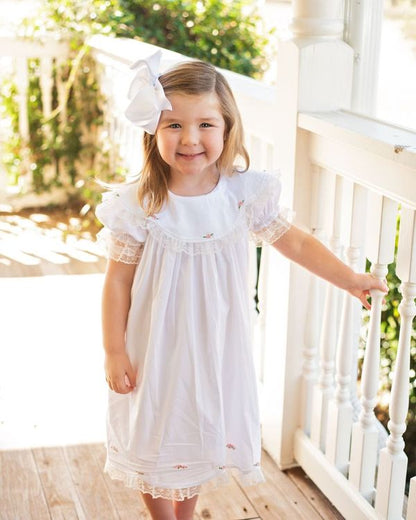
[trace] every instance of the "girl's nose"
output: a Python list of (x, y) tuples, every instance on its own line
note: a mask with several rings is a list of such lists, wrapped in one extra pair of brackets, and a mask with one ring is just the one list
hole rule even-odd
[(181, 138), (182, 144), (187, 145), (193, 145), (198, 144), (199, 140), (199, 134), (198, 129), (197, 129), (193, 127), (184, 127), (182, 133)]

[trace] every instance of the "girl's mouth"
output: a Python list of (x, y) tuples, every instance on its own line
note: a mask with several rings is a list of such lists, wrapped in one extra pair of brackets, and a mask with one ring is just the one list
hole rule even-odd
[(205, 154), (203, 153), (205, 152), (201, 152), (197, 153), (178, 153), (178, 156), (185, 161), (192, 161)]
[(189, 160), (191, 160), (204, 154), (202, 153), (204, 152), (200, 152), (198, 153), (190, 154), (178, 153), (178, 155), (182, 158)]

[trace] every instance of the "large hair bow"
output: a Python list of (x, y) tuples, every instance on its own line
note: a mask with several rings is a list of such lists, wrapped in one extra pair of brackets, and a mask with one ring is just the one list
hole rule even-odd
[(146, 59), (139, 60), (129, 68), (137, 71), (130, 85), (128, 92), (128, 97), (130, 102), (125, 112), (126, 117), (134, 124), (142, 128), (150, 134), (155, 134), (162, 110), (172, 110), (171, 104), (164, 94), (163, 88), (158, 79), (159, 75), (158, 71), (162, 52), (160, 50)]

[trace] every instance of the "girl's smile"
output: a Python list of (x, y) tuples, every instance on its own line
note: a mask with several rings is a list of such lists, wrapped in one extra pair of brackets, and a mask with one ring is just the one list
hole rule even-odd
[(208, 192), (214, 187), (218, 180), (219, 173), (216, 164), (223, 151), (224, 145), (225, 122), (221, 112), (218, 99), (216, 93), (210, 93), (199, 95), (187, 95), (174, 93), (168, 97), (172, 105), (172, 111), (163, 111), (161, 117), (156, 134), (158, 150), (162, 158), (170, 167), (169, 187), (172, 191), (188, 195), (196, 195)]

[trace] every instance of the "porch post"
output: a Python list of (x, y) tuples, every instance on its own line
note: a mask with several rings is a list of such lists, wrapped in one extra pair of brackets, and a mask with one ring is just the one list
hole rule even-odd
[(365, 115), (374, 116), (376, 109), (377, 77), (378, 79), (380, 46), (384, 0), (373, 0), (369, 2), (354, 0), (346, 0), (345, 15), (346, 19), (344, 35), (344, 39), (354, 50), (354, 68), (351, 110)]
[[(293, 0), (292, 38), (279, 42), (276, 111), (276, 137), (278, 161), (282, 172), (283, 190), (282, 204), (290, 206), (296, 211), (296, 225), (313, 232), (311, 197), (312, 189), (312, 166), (309, 162), (307, 134), (297, 129), (298, 111), (327, 111), (350, 107), (353, 64), (353, 50), (342, 40), (344, 28), (344, 0)], [(311, 359), (302, 360), (302, 351), (316, 351), (318, 347), (305, 343), (304, 333), (307, 314), (313, 312), (308, 306), (308, 288), (311, 278), (302, 268), (288, 263), (283, 267), (276, 251), (266, 247), (264, 258), (267, 268), (263, 274), (263, 282), (266, 286), (264, 306), (266, 312), (262, 401), (263, 446), (283, 469), (294, 464), (294, 433), (301, 423), (299, 410), (305, 401), (302, 389), (303, 372), (308, 381), (313, 380)]]

